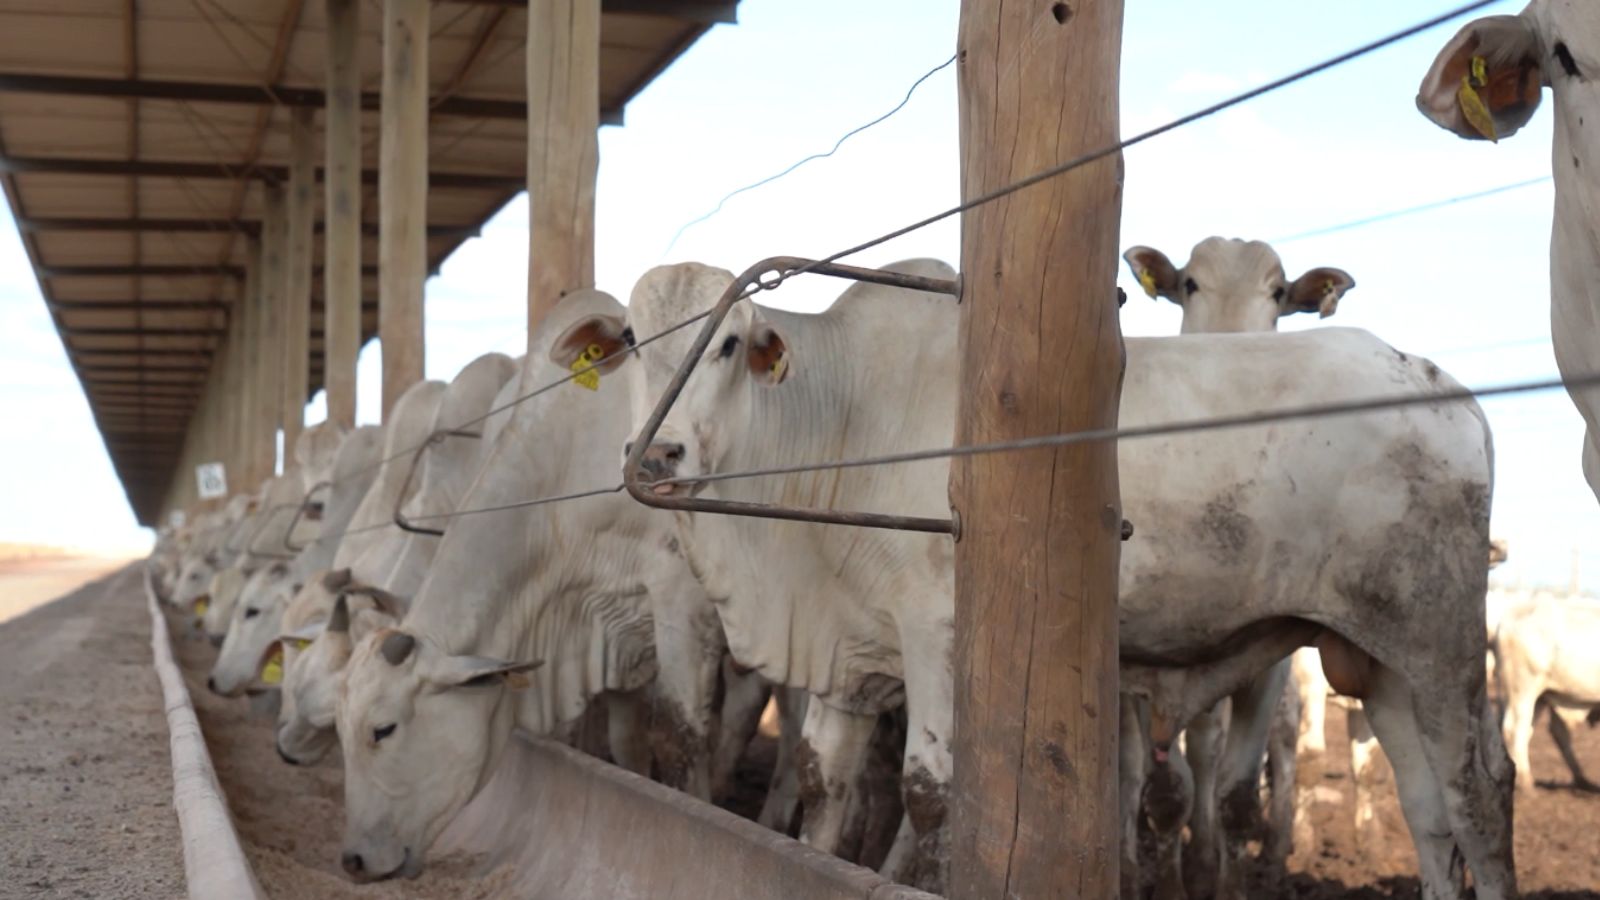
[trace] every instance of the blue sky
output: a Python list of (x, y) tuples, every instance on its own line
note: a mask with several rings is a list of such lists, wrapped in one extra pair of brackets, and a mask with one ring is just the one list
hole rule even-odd
[[(667, 252), (673, 234), (728, 192), (832, 145), (837, 136), (893, 107), (913, 81), (953, 53), (959, 3), (921, 0), (743, 0), (739, 26), (718, 26), (628, 107), (626, 127), (602, 129), (597, 262), (598, 284), (623, 299), (644, 268), (691, 258), (738, 270), (767, 255), (824, 255), (959, 201), (955, 67), (932, 76), (901, 113), (776, 183), (735, 198), (714, 218), (691, 229)], [(1458, 23), (1452, 23), (1127, 152), (1122, 246), (1149, 243), (1181, 263), (1195, 243), (1210, 235), (1271, 239), (1549, 174), (1551, 125), (1547, 109), (1513, 139), (1497, 146), (1458, 140), (1417, 115), (1412, 99), (1423, 72)], [(1431, 357), (1467, 384), (1492, 384), (1555, 374), (1548, 338), (1548, 248), (1552, 188), (1547, 182), (1474, 202), (1277, 246), (1291, 277), (1318, 264), (1345, 267), (1359, 281), (1332, 322), (1370, 329), (1399, 348)], [(0, 498), (7, 510), (0, 539), (122, 548), (149, 540), (134, 524), (7, 217), (0, 221), (0, 392), (11, 421), (0, 455)], [(1454, 4), (1355, 0), (1334, 4), (1137, 0), (1128, 4), (1123, 47), (1122, 128), (1129, 135), (1420, 20)], [(1497, 435), (1495, 533), (1513, 541), (1505, 578), (1565, 585), (1575, 545), (1600, 581), (1600, 508), (1580, 476), (1581, 423), (1564, 394), (1552, 393), (1485, 402)], [(479, 353), (522, 348), (527, 206), (519, 199), (453, 257), (427, 289), (428, 375), (446, 379)], [(958, 261), (958, 225), (952, 220), (861, 255), (860, 265), (926, 255)], [(1144, 299), (1124, 270), (1118, 273), (1131, 298), (1122, 318), (1128, 335), (1175, 333), (1179, 309)], [(824, 306), (838, 286), (801, 280), (766, 301), (802, 310)], [(360, 418), (375, 415), (380, 351), (375, 342), (362, 354)], [(1516, 12), (1521, 4), (1501, 3), (1478, 14)], [(1299, 317), (1287, 327), (1316, 327), (1315, 318)], [(307, 420), (322, 418), (320, 397)]]

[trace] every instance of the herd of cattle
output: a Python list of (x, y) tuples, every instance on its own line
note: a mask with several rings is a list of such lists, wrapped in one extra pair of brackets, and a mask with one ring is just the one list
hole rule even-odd
[[(595, 289), (570, 293), (532, 335), (523, 360), (488, 353), (446, 383), (415, 384), (381, 426), (309, 428), (280, 476), (161, 537), (151, 561), (158, 593), (222, 647), (207, 684), (223, 696), (278, 692), (277, 752), (289, 765), (311, 764), (336, 747), (344, 759), (346, 828), (341, 865), (357, 881), (420, 873), (433, 840), (489, 779), (514, 732), (566, 736), (592, 706), (603, 709), (613, 761), (706, 800), (724, 797), (769, 696), (777, 709), (781, 744), (761, 822), (929, 889), (945, 885), (953, 712), (954, 542), (947, 536), (652, 510), (615, 491), (537, 506), (521, 503), (615, 485), (619, 461), (694, 340), (689, 329), (641, 343), (713, 305), (734, 276), (703, 264), (674, 264), (646, 272), (626, 305)], [(1140, 822), (1154, 834), (1157, 897), (1242, 896), (1246, 845), (1266, 828), (1265, 855), (1281, 863), (1293, 839), (1306, 840), (1306, 799), (1295, 792), (1295, 756), (1322, 748), (1322, 705), (1335, 693), (1349, 711), (1358, 767), (1377, 742), (1391, 761), (1427, 897), (1463, 897), (1468, 869), (1479, 900), (1516, 896), (1512, 838), (1513, 783), (1532, 786), (1527, 750), (1536, 705), (1552, 707), (1551, 729), (1582, 786), (1567, 729), (1600, 701), (1600, 606), (1576, 599), (1499, 596), (1487, 590), (1493, 453), (1487, 421), (1475, 402), (1444, 401), (1389, 410), (1126, 441), (1118, 450), (1124, 516), (1137, 526), (1120, 566), (1121, 790), (1124, 896), (1138, 896)], [(644, 455), (644, 475), (664, 494), (942, 516), (948, 513), (946, 460), (687, 484), (694, 476), (948, 446), (956, 430), (957, 316), (955, 297), (856, 283), (824, 313), (803, 316), (742, 301), (719, 327), (699, 368)], [(1462, 387), (1436, 366), (1354, 328), (1275, 333), (1278, 318), (1303, 311), (1329, 316), (1355, 281), (1341, 269), (1315, 268), (1290, 281), (1267, 244), (1208, 238), (1181, 268), (1150, 247), (1124, 255), (1144, 290), (1183, 307), (1183, 337), (1128, 339), (1120, 424), (1134, 426), (1401, 395), (1442, 395)], [(1421, 110), (1466, 137), (1504, 137), (1528, 120), (1543, 83), (1555, 87), (1557, 201), (1553, 283), (1556, 353), (1569, 377), (1600, 361), (1600, 290), (1591, 201), (1600, 160), (1582, 134), (1600, 15), (1585, 4), (1538, 0), (1525, 14), (1477, 20), (1453, 38), (1424, 81)], [(900, 754), (897, 813), (872, 859), (860, 855), (882, 784), (865, 776), (889, 732)], [(1584, 470), (1600, 492), (1596, 403), (1573, 393), (1589, 424)], [(1485, 635), (1492, 650), (1505, 727), (1486, 690)], [(945, 263), (913, 259), (890, 269), (953, 279)], [(516, 402), (596, 360), (590, 375)]]

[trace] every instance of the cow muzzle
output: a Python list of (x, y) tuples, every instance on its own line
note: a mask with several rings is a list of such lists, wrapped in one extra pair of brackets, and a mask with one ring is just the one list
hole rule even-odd
[[(661, 481), (678, 477), (680, 466), (685, 456), (685, 447), (682, 443), (665, 441), (656, 441), (647, 448), (641, 460), (641, 480), (650, 483)], [(691, 485), (663, 484), (654, 486), (651, 490), (656, 494), (667, 496), (689, 492)]]

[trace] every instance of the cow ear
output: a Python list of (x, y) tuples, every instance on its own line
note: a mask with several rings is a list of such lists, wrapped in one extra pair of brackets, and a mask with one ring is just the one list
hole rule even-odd
[(1153, 299), (1161, 295), (1176, 303), (1181, 303), (1179, 291), (1179, 274), (1166, 255), (1156, 249), (1145, 246), (1134, 246), (1124, 253), (1123, 257), (1146, 294)]
[(758, 383), (774, 386), (783, 382), (791, 374), (786, 344), (780, 334), (768, 324), (758, 318), (752, 322), (747, 343), (747, 360), (750, 371)]
[(550, 361), (566, 369), (580, 370), (599, 362), (591, 371), (606, 374), (613, 372), (624, 360), (624, 353), (635, 344), (633, 332), (620, 317), (598, 314), (583, 318), (572, 325), (554, 341), (549, 352)]
[(1538, 38), (1527, 21), (1519, 16), (1504, 15), (1481, 18), (1467, 24), (1442, 48), (1423, 80), (1416, 101), (1419, 111), (1436, 124), (1464, 138), (1496, 140), (1511, 136), (1531, 119), (1540, 102), (1543, 82)]
[(351, 583), (353, 576), (349, 567), (327, 571), (322, 578), (322, 586), (330, 592), (338, 592)]
[(1356, 285), (1353, 279), (1345, 270), (1329, 267), (1322, 267), (1309, 270), (1292, 283), (1280, 314), (1285, 315), (1304, 312), (1318, 312), (1322, 319), (1333, 315), (1342, 296)]
[(528, 681), (522, 674), (542, 666), (542, 662), (513, 662), (474, 656), (446, 656), (430, 666), (424, 678), (437, 688), (441, 690), (487, 686), (502, 683), (513, 689), (521, 689), (528, 686)]
[(350, 627), (350, 616), (347, 599), (341, 594), (336, 599), (326, 624), (326, 630), (332, 632), (348, 632)]

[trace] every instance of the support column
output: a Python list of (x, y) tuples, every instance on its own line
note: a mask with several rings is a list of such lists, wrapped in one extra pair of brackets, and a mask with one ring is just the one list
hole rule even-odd
[(423, 294), (427, 268), (425, 230), (428, 175), (428, 62), (429, 0), (384, 0), (379, 196), (380, 293), (379, 326), (383, 363), (383, 415), (385, 419), (402, 393), (424, 376), (424, 343)]
[(284, 320), (283, 413), (285, 468), (289, 463), (304, 423), (304, 410), (309, 392), (309, 346), (313, 227), (316, 208), (314, 111), (308, 107), (291, 110), (290, 161), (286, 200), (287, 229)]
[(353, 428), (355, 421), (356, 371), (361, 329), (361, 164), (360, 75), (357, 45), (359, 14), (358, 0), (326, 0), (327, 36), (327, 99), (324, 128), (326, 152), (324, 217), (325, 231), (323, 290), (325, 307), (324, 378), (329, 420)]
[[(963, 527), (956, 551), (955, 733), (950, 896), (964, 898), (1109, 898), (1118, 895), (1117, 761), (1118, 685), (1117, 596), (1121, 517), (1115, 444), (1102, 443), (954, 460), (950, 493)], [(1117, 155), (965, 213), (962, 224), (961, 382), (956, 445), (1110, 427), (1117, 422), (1123, 358), (1115, 285), (1121, 194), (1121, 158)], [(1117, 139), (1122, 0), (1019, 4), (962, 0), (959, 45), (963, 198), (973, 198)]]
[(245, 446), (242, 489), (253, 491), (265, 477), (270, 468), (269, 447), (270, 428), (263, 414), (262, 384), (265, 353), (270, 341), (263, 329), (263, 300), (261, 294), (263, 257), (262, 242), (259, 238), (250, 238), (247, 244), (246, 276), (241, 306), (245, 324), (244, 365), (245, 375), (239, 398), (240, 407), (243, 411), (243, 426)]
[(528, 295), (528, 336), (530, 343), (536, 327), (566, 292), (594, 286), (595, 192), (598, 167), (600, 0), (530, 0), (528, 7), (526, 72), (528, 107), (527, 176), (530, 224)]
[(266, 436), (264, 478), (275, 473), (274, 454), (277, 433), (282, 422), (283, 394), (282, 362), (286, 357), (284, 346), (284, 314), (286, 303), (286, 260), (287, 228), (285, 190), (281, 185), (264, 184), (260, 285), (262, 339), (262, 358), (259, 373), (259, 403)]

